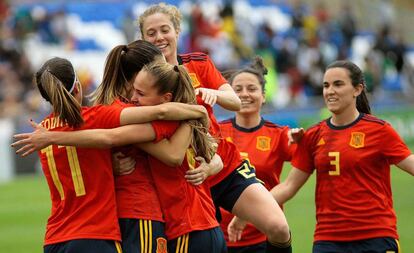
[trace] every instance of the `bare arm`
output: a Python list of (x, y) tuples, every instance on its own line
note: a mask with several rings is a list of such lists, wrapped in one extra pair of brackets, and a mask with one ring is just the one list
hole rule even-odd
[(233, 90), (230, 85), (226, 83), (226, 84), (221, 85), (219, 89), (217, 90), (206, 88), (199, 88), (195, 90), (196, 94), (196, 95), (200, 95), (203, 101), (213, 107), (216, 102), (218, 104), (225, 109), (232, 111), (236, 111), (240, 110), (241, 105), (241, 101), (240, 100)]
[(293, 197), (304, 184), (310, 176), (312, 174), (309, 174), (298, 169), (294, 167), (293, 166), (291, 170), (289, 173), (287, 178), (281, 183), (276, 186), (270, 191), (273, 196), (277, 202), (281, 205)]
[(225, 109), (232, 111), (239, 111), (241, 107), (241, 102), (239, 98), (236, 94), (231, 86), (227, 83), (222, 85), (221, 85), (219, 89), (219, 93), (217, 99), (217, 103), (222, 107)]
[(148, 142), (144, 143), (139, 143), (135, 145), (143, 150), (164, 163), (169, 166), (175, 167), (181, 165), (184, 159), (187, 150), (190, 144), (191, 138), (191, 127), (186, 123), (180, 125), (180, 126), (169, 140), (165, 139), (157, 143)]
[(111, 129), (93, 129), (67, 132), (65, 131), (48, 131), (39, 125), (35, 125), (35, 131), (31, 133), (18, 134), (13, 137), (18, 140), (12, 144), (12, 147), (23, 145), (16, 153), (26, 156), (34, 152), (53, 144), (57, 145), (82, 147), (89, 148), (108, 148), (141, 142), (147, 142), (155, 139), (155, 133), (150, 123), (145, 124), (139, 124), (129, 125)]
[(396, 166), (410, 174), (414, 176), (414, 154), (412, 154), (397, 164), (396, 165)]
[[(12, 148), (23, 144), (23, 147), (17, 150), (17, 153), (26, 156), (36, 151), (53, 144), (69, 146), (74, 146), (92, 148), (107, 148), (135, 143), (151, 141), (155, 139), (155, 134), (150, 124), (144, 124), (132, 126), (128, 126), (112, 129), (103, 129), (87, 130), (68, 132), (49, 132), (33, 122), (30, 122), (35, 129), (33, 133), (18, 134), (13, 137), (18, 140), (12, 144)], [(179, 120), (199, 118), (205, 119), (203, 121), (207, 128), (209, 123), (206, 109), (202, 106), (198, 105), (192, 105), (181, 103), (165, 103), (165, 104), (154, 106), (129, 107), (122, 110), (120, 117), (121, 125), (145, 122), (157, 119), (172, 120)]]
[(156, 120), (182, 120), (203, 118), (203, 117), (207, 118), (208, 117), (206, 109), (202, 106), (198, 105), (193, 105), (182, 103), (174, 102), (166, 103), (154, 106), (147, 106), (129, 107), (122, 110), (120, 117), (121, 125), (133, 124), (137, 124), (144, 123)]

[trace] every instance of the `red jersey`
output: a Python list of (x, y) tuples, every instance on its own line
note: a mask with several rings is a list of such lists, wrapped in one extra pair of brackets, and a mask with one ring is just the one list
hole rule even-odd
[[(125, 175), (115, 176), (115, 185), (118, 213), (118, 218), (124, 218), (139, 219), (154, 220), (164, 222), (160, 204), (151, 173), (148, 158), (146, 153), (131, 146), (122, 147), (122, 151), (129, 153), (131, 149), (135, 149), (133, 153), (136, 158), (136, 164), (135, 169), (131, 174)], [(134, 105), (124, 103), (118, 100), (116, 100), (112, 105), (121, 107), (132, 106)]]
[[(178, 167), (171, 167), (166, 165), (160, 161), (150, 156), (151, 171), (155, 182), (157, 191), (159, 196), (166, 224), (165, 231), (168, 241), (193, 231), (211, 229), (219, 225), (215, 218), (215, 208), (211, 198), (209, 185), (206, 181), (202, 185), (195, 186), (187, 182), (184, 177), (186, 172), (190, 169), (196, 167), (193, 153), (189, 150), (182, 165)], [(162, 139), (171, 137), (180, 124), (176, 122), (162, 122), (158, 121), (152, 123), (154, 129), (156, 133), (157, 141)]]
[[(192, 81), (193, 88), (206, 88), (218, 90), (222, 85), (228, 83), (216, 68), (210, 59), (209, 56), (203, 53), (190, 53), (188, 54), (183, 54), (178, 56), (178, 62), (185, 66)], [(204, 103), (198, 95), (197, 100), (198, 104), (202, 105), (207, 109), (210, 120), (210, 133), (214, 136), (219, 139), (217, 154), (222, 158), (223, 164), (223, 169), (216, 175), (209, 177), (210, 185), (213, 186), (220, 182), (241, 164), (242, 160), (236, 147), (231, 143), (229, 143), (225, 140), (221, 139), (220, 128), (214, 115), (212, 107)]]
[(293, 166), (308, 173), (317, 172), (316, 197), (316, 217), (317, 223), (314, 237), (315, 241), (325, 240), (334, 241), (350, 241), (381, 237), (387, 237), (398, 238), (396, 227), (396, 216), (394, 212), (390, 182), (390, 165), (398, 163), (410, 155), (410, 151), (390, 124), (371, 115), (361, 114), (354, 122), (346, 126), (337, 127), (331, 124), (329, 119), (318, 124), (307, 130), (298, 146), (292, 161)]
[[(178, 56), (179, 63), (185, 66), (192, 81), (193, 88), (207, 88), (215, 90), (218, 90), (222, 85), (227, 83), (226, 80), (216, 68), (211, 60), (207, 54), (201, 53), (191, 53), (187, 54), (183, 54)], [(218, 136), (220, 131), (219, 126), (217, 120), (214, 115), (212, 107), (204, 103), (200, 97), (201, 96), (197, 96), (197, 100), (198, 104), (203, 105), (207, 109), (210, 120), (210, 133), (214, 136)]]
[[(229, 141), (236, 143), (242, 157), (249, 160), (252, 166), (254, 166), (256, 171), (256, 177), (264, 183), (266, 188), (270, 190), (280, 182), (280, 175), (285, 161), (290, 161), (292, 156), (294, 146), (288, 146), (288, 138), (287, 133), (290, 128), (279, 126), (263, 119), (257, 127), (247, 129), (236, 125), (235, 118), (220, 122), (221, 135)], [(243, 231), (241, 240), (236, 242), (229, 242), (227, 230), (228, 225), (234, 216), (221, 208), (222, 216), (221, 226), (227, 242), (227, 246), (234, 247), (242, 247), (257, 244), (266, 241), (266, 236), (249, 223)]]
[[(117, 216), (114, 183), (110, 150), (106, 149), (79, 148), (67, 146), (50, 145), (39, 152), (41, 164), (49, 187), (52, 203), (51, 212), (46, 228), (45, 245), (77, 239), (100, 239), (121, 241), (120, 233)], [(51, 131), (68, 131), (99, 128), (112, 128), (120, 126), (120, 117), (121, 107), (107, 106), (95, 106), (90, 108), (82, 107), (82, 115), (85, 122), (81, 127), (75, 129), (71, 128), (61, 120), (51, 114), (41, 122), (42, 126)]]

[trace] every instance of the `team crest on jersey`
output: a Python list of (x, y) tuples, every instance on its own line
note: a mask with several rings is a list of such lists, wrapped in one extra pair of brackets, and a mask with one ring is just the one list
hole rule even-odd
[(351, 139), (349, 145), (355, 148), (360, 148), (364, 147), (364, 142), (365, 134), (361, 132), (352, 132), (351, 135)]
[(258, 136), (257, 138), (256, 147), (257, 149), (262, 151), (266, 151), (270, 150), (270, 146), (271, 138), (266, 136)]
[(233, 143), (233, 139), (230, 137), (226, 137), (226, 139), (225, 137), (226, 141)]
[(157, 241), (157, 246), (156, 253), (167, 253), (167, 240), (165, 238), (159, 237), (155, 240)]
[(198, 79), (196, 74), (194, 73), (188, 73), (190, 77), (192, 84), (193, 87), (196, 88), (200, 86), (201, 85)]

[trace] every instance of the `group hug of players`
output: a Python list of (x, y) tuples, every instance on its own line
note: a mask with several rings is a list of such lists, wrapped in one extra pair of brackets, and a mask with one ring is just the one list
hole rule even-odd
[[(138, 19), (142, 40), (114, 47), (107, 57), (102, 82), (91, 96), (93, 107), (82, 107), (82, 88), (70, 61), (57, 57), (47, 60), (35, 74), (34, 81), (43, 98), (51, 104), (53, 112), (38, 125), (33, 122), (34, 132), (15, 135), (17, 152), (23, 155), (38, 151), (44, 173), (51, 193), (52, 209), (47, 223), (44, 247), (44, 253), (120, 253), (155, 253), (292, 252), (292, 235), (301, 231), (290, 231), (281, 205), (294, 196), (316, 169), (316, 224), (313, 253), (385, 252), (400, 252), (390, 184), (390, 168), (393, 164), (414, 176), (414, 156), (390, 124), (372, 115), (365, 91), (364, 77), (359, 67), (349, 61), (336, 61), (328, 66), (323, 78), (323, 98), (331, 116), (306, 130), (280, 126), (263, 119), (260, 112), (265, 99), (265, 76), (267, 71), (260, 57), (256, 57), (248, 67), (220, 73), (205, 53), (177, 54), (177, 43), (180, 32), (181, 15), (176, 7), (161, 3), (149, 7)], [(218, 123), (213, 113), (214, 104), (235, 112), (235, 117)], [(290, 161), (293, 167), (285, 181), (279, 181), (284, 161)]]

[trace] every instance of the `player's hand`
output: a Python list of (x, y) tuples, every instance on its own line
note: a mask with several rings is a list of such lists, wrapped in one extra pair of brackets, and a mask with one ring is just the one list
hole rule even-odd
[(13, 137), (15, 142), (10, 145), (14, 148), (18, 148), (16, 147), (22, 146), (15, 152), (23, 157), (27, 156), (36, 151), (38, 151), (50, 145), (51, 145), (50, 140), (48, 136), (49, 132), (43, 127), (32, 120), (29, 120), (30, 125), (33, 127), (34, 131), (30, 133), (15, 134)]
[(235, 242), (241, 240), (242, 233), (245, 228), (247, 224), (247, 222), (241, 219), (236, 216), (235, 215), (229, 224), (227, 229), (228, 231), (229, 241), (231, 242)]
[(136, 161), (134, 157), (128, 156), (127, 156), (121, 152), (117, 152), (112, 154), (112, 164), (113, 170), (115, 175), (127, 175), (132, 173), (135, 169)]
[(215, 90), (206, 88), (199, 88), (195, 89), (195, 94), (196, 96), (200, 95), (202, 100), (207, 104), (211, 106), (212, 107), (216, 104), (217, 100), (217, 94)]
[(303, 128), (293, 128), (288, 131), (288, 145), (295, 144), (293, 143), (298, 143), (301, 139), (303, 137), (304, 133), (305, 132)]
[(209, 165), (205, 160), (204, 158), (200, 157), (195, 157), (195, 160), (199, 162), (200, 164), (197, 168), (188, 170), (186, 173), (185, 178), (188, 182), (196, 186), (202, 184), (209, 175), (209, 169), (210, 171)]

